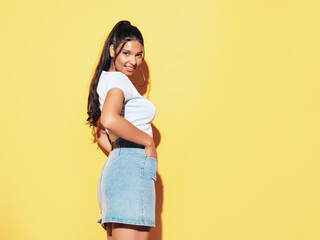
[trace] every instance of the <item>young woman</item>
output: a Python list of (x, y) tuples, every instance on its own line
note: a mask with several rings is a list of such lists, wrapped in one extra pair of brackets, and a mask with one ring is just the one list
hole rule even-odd
[(139, 68), (142, 72), (141, 65), (144, 60), (144, 45), (143, 38), (139, 30), (128, 21), (120, 21), (114, 27), (107, 38), (97, 67), (91, 82), (88, 100), (88, 122), (92, 128), (92, 132), (99, 147), (108, 157), (99, 176), (98, 187), (98, 198), (101, 217), (98, 221), (107, 232), (108, 240), (147, 240), (150, 233), (150, 227), (155, 227), (155, 187), (157, 164), (157, 155), (152, 132), (151, 123), (155, 115), (155, 107), (150, 101), (140, 95), (135, 87), (135, 83), (128, 78)]

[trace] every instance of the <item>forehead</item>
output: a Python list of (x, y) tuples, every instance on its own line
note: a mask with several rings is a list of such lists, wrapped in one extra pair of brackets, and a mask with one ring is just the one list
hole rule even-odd
[(132, 52), (139, 52), (143, 51), (143, 46), (140, 42), (136, 40), (131, 40), (133, 41), (130, 41), (126, 43), (125, 44), (122, 49), (128, 50)]

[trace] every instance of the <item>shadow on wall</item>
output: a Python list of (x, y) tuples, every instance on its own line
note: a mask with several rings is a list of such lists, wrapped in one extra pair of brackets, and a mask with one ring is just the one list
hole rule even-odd
[[(157, 240), (162, 240), (162, 220), (161, 216), (163, 208), (163, 199), (164, 201), (163, 194), (163, 185), (162, 181), (161, 176), (157, 173), (155, 185), (156, 193), (156, 213), (155, 211), (156, 217), (156, 222), (155, 220), (156, 227), (151, 229), (150, 239)], [(155, 142), (156, 148), (157, 148), (160, 142), (160, 133), (156, 127), (152, 124), (153, 134)], [(158, 162), (159, 164), (159, 159)]]
[[(150, 78), (149, 69), (146, 61), (143, 61), (145, 62), (141, 65), (141, 69), (137, 69), (130, 77), (130, 80), (134, 83), (136, 88), (141, 95), (142, 95), (146, 94), (146, 98), (149, 99), (149, 93), (151, 88), (151, 84), (149, 80)], [(145, 85), (144, 83), (144, 78), (146, 81)], [(149, 92), (148, 90), (149, 87)]]
[[(161, 176), (157, 173), (155, 185), (156, 193), (156, 223), (155, 221), (156, 226), (155, 228), (151, 228), (150, 239), (157, 240), (162, 240), (162, 223), (161, 216), (163, 207), (163, 186)], [(146, 98), (149, 99), (149, 94), (151, 89), (150, 76), (149, 69), (146, 60), (142, 65), (142, 71), (139, 69), (130, 77), (131, 81), (136, 84), (135, 86), (140, 94), (142, 95), (146, 94)], [(161, 139), (161, 135), (159, 130), (152, 123), (153, 137), (155, 142), (156, 148), (159, 146)], [(146, 84), (144, 84), (144, 77), (146, 81)], [(159, 158), (158, 161), (159, 164)]]

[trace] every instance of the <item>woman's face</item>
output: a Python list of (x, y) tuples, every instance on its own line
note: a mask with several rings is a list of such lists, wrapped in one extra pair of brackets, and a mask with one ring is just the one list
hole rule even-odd
[[(128, 76), (132, 75), (135, 70), (140, 67), (143, 61), (143, 47), (141, 43), (138, 41), (134, 40), (126, 43), (117, 57), (115, 61), (115, 66), (112, 64), (109, 71), (118, 71), (123, 73)], [(111, 45), (110, 50), (111, 57), (115, 56), (114, 52), (113, 45)], [(117, 50), (117, 54), (121, 47), (120, 45), (118, 49)]]

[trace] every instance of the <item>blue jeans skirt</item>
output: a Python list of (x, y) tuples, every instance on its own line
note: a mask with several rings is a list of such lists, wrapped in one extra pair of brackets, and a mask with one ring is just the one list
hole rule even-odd
[(106, 223), (121, 223), (146, 226), (155, 227), (155, 186), (157, 166), (157, 159), (146, 155), (145, 149), (139, 148), (116, 148), (111, 151), (100, 173), (98, 184), (98, 202), (99, 202), (101, 218), (96, 222), (100, 223), (103, 228), (106, 229)]

